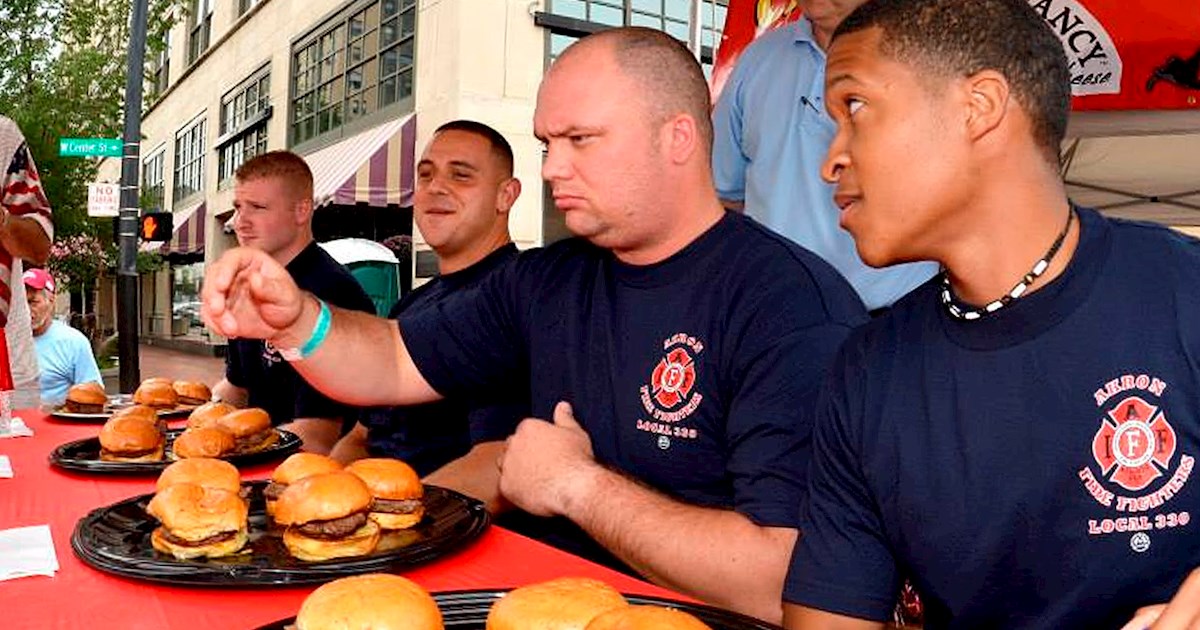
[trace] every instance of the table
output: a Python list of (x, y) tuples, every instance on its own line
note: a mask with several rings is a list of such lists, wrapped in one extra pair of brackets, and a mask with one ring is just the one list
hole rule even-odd
[[(32, 437), (0, 439), (0, 455), (10, 456), (15, 478), (0, 480), (0, 529), (49, 524), (61, 570), (53, 577), (30, 577), (0, 582), (0, 627), (17, 630), (49, 628), (148, 629), (202, 628), (206, 630), (251, 628), (294, 615), (305, 596), (316, 586), (280, 588), (213, 589), (160, 585), (112, 576), (93, 569), (76, 558), (70, 548), (70, 537), (76, 521), (93, 509), (154, 490), (155, 477), (85, 476), (50, 467), (46, 456), (61, 443), (97, 435), (99, 424), (62, 423), (32, 409), (16, 412), (36, 434)], [(598, 578), (627, 593), (683, 599), (669, 591), (600, 566), (493, 525), (476, 542), (450, 556), (420, 566), (403, 574), (431, 591), (512, 587), (567, 575)], [(274, 463), (243, 469), (243, 479), (266, 479)]]

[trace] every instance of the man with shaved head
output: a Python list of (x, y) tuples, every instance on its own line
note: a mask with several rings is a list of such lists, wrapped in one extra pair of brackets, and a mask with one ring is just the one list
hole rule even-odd
[(521, 423), (500, 460), (500, 490), (517, 508), (579, 531), (641, 575), (683, 593), (770, 620), (782, 618), (781, 591), (807, 470), (811, 409), (829, 359), (851, 328), (865, 321), (865, 311), (850, 286), (826, 263), (740, 214), (724, 211), (712, 186), (707, 92), (701, 68), (680, 43), (658, 31), (625, 27), (585, 38), (567, 50), (548, 72), (539, 91), (533, 129), (546, 149), (542, 173), (575, 238), (521, 254), (514, 263), (426, 311), (390, 321), (332, 308), (296, 288), (272, 261), (252, 250), (232, 250), (210, 269), (204, 291), (204, 317), (222, 334), (265, 338), (284, 348), (303, 348), (293, 366), (324, 392), (355, 404), (414, 404), (449, 397), (495, 397), (510, 391), (528, 391), (534, 417)]

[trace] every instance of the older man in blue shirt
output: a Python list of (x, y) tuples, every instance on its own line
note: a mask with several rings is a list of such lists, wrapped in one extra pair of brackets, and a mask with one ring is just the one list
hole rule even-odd
[(714, 110), (713, 176), (719, 196), (728, 207), (743, 209), (748, 215), (822, 257), (846, 277), (870, 310), (885, 308), (936, 273), (934, 263), (909, 263), (881, 269), (870, 268), (860, 260), (851, 235), (839, 226), (839, 210), (833, 202), (833, 188), (821, 179), (819, 169), (836, 129), (824, 106), (825, 51), (835, 27), (864, 0), (803, 0), (803, 19), (763, 34), (743, 52)]

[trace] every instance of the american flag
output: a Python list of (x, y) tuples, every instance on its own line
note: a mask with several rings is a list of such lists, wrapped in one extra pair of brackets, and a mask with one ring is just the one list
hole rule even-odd
[[(4, 166), (3, 177), (0, 181), (0, 222), (7, 222), (10, 216), (26, 216), (36, 218), (48, 235), (53, 235), (50, 206), (26, 142), (16, 124), (0, 115), (0, 159), (8, 162), (0, 161), (0, 166)], [(10, 307), (13, 257), (11, 253), (0, 247), (0, 328), (6, 324)]]

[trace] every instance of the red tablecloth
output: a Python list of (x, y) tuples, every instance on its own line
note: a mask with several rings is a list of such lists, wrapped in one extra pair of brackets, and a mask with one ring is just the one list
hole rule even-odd
[[(99, 425), (61, 423), (34, 411), (17, 412), (34, 431), (34, 437), (0, 439), (0, 455), (10, 456), (15, 478), (0, 480), (0, 529), (47, 524), (51, 529), (61, 570), (53, 577), (30, 577), (0, 582), (0, 627), (14, 629), (71, 628), (115, 628), (126, 629), (202, 628), (208, 630), (254, 627), (294, 615), (304, 597), (316, 587), (232, 589), (212, 589), (166, 586), (115, 577), (90, 568), (75, 557), (70, 548), (70, 536), (76, 521), (94, 508), (154, 490), (154, 478), (87, 476), (68, 473), (49, 466), (47, 456), (58, 444), (98, 434)], [(477, 542), (448, 557), (421, 566), (404, 574), (432, 591), (511, 587), (560, 576), (573, 575), (599, 578), (627, 593), (675, 597), (671, 592), (621, 574), (492, 525)], [(266, 478), (271, 464), (242, 470), (244, 479)]]

